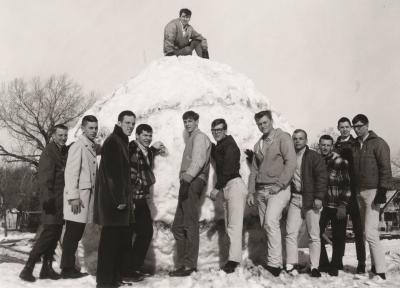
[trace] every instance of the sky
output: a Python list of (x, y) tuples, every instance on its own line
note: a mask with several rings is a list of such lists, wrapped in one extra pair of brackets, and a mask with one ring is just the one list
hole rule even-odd
[(191, 25), (208, 39), (211, 60), (230, 65), (234, 70), (244, 74), (254, 81), (257, 88), (270, 100), (273, 109), (282, 113), (295, 128), (302, 128), (308, 131), (312, 141), (326, 128), (335, 127), (339, 117), (346, 116), (350, 118), (359, 113), (365, 113), (370, 119), (370, 128), (387, 141), (394, 152), (400, 151), (400, 136), (397, 116), (400, 106), (400, 0), (337, 0), (333, 1), (301, 0), (268, 1), (264, 0), (204, 0), (200, 1), (156, 0), (137, 1), (133, 0), (0, 0), (0, 82), (7, 82), (16, 77), (30, 78), (38, 75), (42, 77), (65, 73), (83, 85), (85, 90), (94, 91), (101, 95), (109, 95), (117, 86), (136, 75), (154, 60), (162, 57), (163, 28), (168, 21), (178, 16), (179, 9), (185, 7), (193, 11)]

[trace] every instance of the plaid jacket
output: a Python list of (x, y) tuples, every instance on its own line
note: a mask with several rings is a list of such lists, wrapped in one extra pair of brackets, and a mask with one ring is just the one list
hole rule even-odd
[(134, 139), (129, 145), (129, 149), (131, 177), (131, 181), (133, 189), (133, 200), (142, 199), (147, 197), (150, 191), (150, 187), (155, 183), (155, 177), (153, 172), (154, 164), (154, 157), (156, 153), (156, 149), (152, 147), (148, 148), (148, 158), (147, 160), (138, 144)]
[(328, 193), (325, 199), (325, 205), (323, 206), (334, 208), (341, 206), (346, 206), (349, 200), (351, 194), (350, 190), (350, 186), (349, 167), (348, 162), (339, 156), (335, 158), (331, 157), (334, 155), (330, 155), (325, 158), (325, 162), (327, 166), (328, 174)]

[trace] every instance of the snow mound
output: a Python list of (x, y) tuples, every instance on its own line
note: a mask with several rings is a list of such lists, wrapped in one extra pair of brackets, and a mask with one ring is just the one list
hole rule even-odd
[[(94, 105), (86, 114), (94, 114), (99, 120), (101, 138), (106, 137), (112, 130), (120, 112), (124, 110), (132, 110), (137, 116), (137, 124), (146, 123), (153, 127), (153, 141), (163, 141), (168, 150), (168, 155), (164, 157), (157, 156), (155, 163), (156, 182), (152, 194), (152, 199), (150, 204), (155, 225), (153, 246), (157, 268), (169, 268), (173, 264), (171, 251), (174, 241), (169, 229), (174, 217), (177, 201), (179, 182), (178, 176), (182, 155), (184, 148), (182, 114), (188, 110), (193, 110), (200, 114), (199, 128), (213, 140), (210, 130), (211, 122), (217, 118), (225, 118), (228, 124), (228, 133), (233, 136), (242, 151), (241, 164), (241, 175), (247, 184), (249, 169), (243, 151), (248, 148), (252, 149), (260, 135), (254, 121), (254, 113), (264, 109), (271, 109), (268, 99), (256, 89), (254, 83), (244, 75), (233, 71), (229, 66), (194, 56), (186, 57), (165, 57), (155, 61), (137, 76), (129, 80), (116, 89), (114, 93), (98, 101)], [(204, 202), (201, 209), (202, 233), (207, 234), (207, 230), (223, 217), (222, 198), (214, 203), (204, 196)], [(200, 245), (200, 249), (207, 249), (200, 252), (199, 264), (218, 262), (219, 254), (218, 242), (203, 236)], [(275, 126), (291, 133), (292, 129), (279, 113), (273, 112)], [(207, 190), (204, 194), (207, 195), (215, 183), (214, 171), (211, 167)], [(70, 133), (70, 141), (73, 141), (80, 133), (78, 124)], [(248, 217), (254, 217), (251, 212), (247, 211)], [(131, 140), (135, 138), (133, 134)]]

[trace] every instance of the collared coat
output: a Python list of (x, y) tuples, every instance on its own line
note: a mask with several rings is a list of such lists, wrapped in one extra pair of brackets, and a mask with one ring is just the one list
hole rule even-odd
[[(256, 184), (274, 184), (284, 189), (289, 185), (295, 171), (297, 163), (296, 160), (296, 155), (292, 139), (289, 134), (278, 128), (270, 132), (266, 139), (261, 138), (254, 146), (254, 154), (250, 170), (249, 183), (249, 193), (254, 193), (255, 191)], [(263, 142), (262, 149), (261, 146), (261, 142)]]
[(328, 190), (328, 177), (327, 168), (321, 155), (314, 151), (310, 149), (306, 146), (301, 165), (301, 178), (303, 209), (309, 209), (313, 208), (313, 204), (315, 199), (319, 199), (323, 202), (327, 194)]
[[(65, 171), (64, 205), (64, 219), (67, 220), (82, 223), (93, 223), (93, 217), (94, 191), (97, 171), (96, 148), (96, 144), (91, 141), (85, 136), (81, 135), (76, 142), (71, 145), (68, 156)], [(73, 199), (80, 199), (82, 202), (81, 212), (73, 215), (69, 201)]]
[(64, 179), (64, 174), (68, 150), (65, 146), (59, 148), (54, 142), (50, 142), (45, 148), (40, 156), (38, 172), (39, 189), (41, 197), (41, 201), (43, 209), (42, 216), (42, 224), (63, 224), (63, 201)]
[(391, 189), (391, 181), (392, 175), (390, 157), (390, 149), (387, 143), (373, 131), (369, 131), (369, 134), (362, 147), (358, 141), (352, 146), (353, 150), (352, 149), (353, 162), (351, 166), (352, 170), (351, 178), (353, 189), (358, 193), (363, 190), (370, 189), (375, 189), (379, 188), (385, 191)]
[[(116, 125), (113, 132), (104, 142), (101, 151), (101, 158), (96, 183), (94, 202), (94, 223), (104, 226), (128, 226), (130, 222), (130, 217), (132, 213), (131, 196), (130, 165), (128, 148), (129, 140), (120, 127)], [(126, 207), (123, 211), (116, 208), (121, 204), (126, 204)]]

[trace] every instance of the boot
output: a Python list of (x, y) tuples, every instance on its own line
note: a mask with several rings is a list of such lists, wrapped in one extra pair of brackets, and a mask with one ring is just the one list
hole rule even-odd
[(52, 259), (43, 259), (43, 262), (41, 270), (39, 276), (40, 279), (48, 279), (57, 280), (61, 278), (61, 276), (57, 273), (56, 273), (52, 267)]
[(35, 265), (36, 261), (34, 259), (30, 258), (29, 258), (23, 269), (19, 275), (20, 279), (24, 280), (25, 281), (32, 282), (36, 281), (35, 277), (32, 275)]

